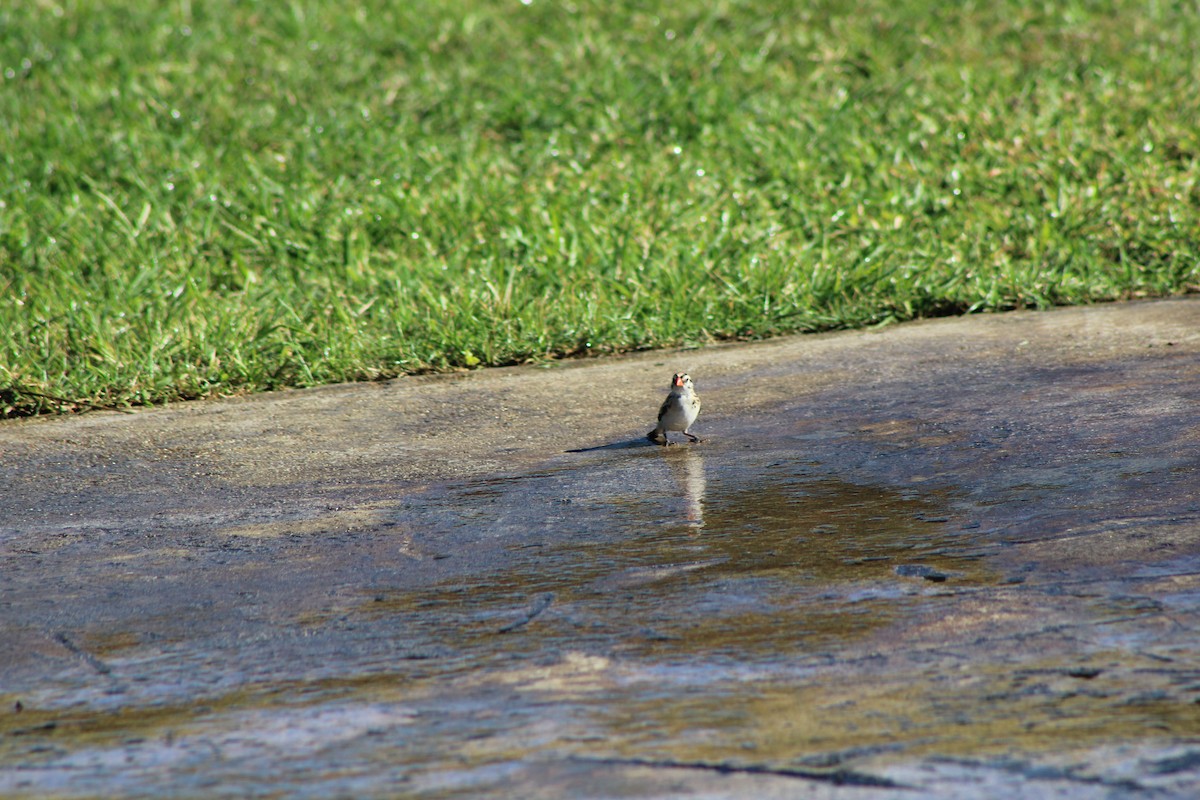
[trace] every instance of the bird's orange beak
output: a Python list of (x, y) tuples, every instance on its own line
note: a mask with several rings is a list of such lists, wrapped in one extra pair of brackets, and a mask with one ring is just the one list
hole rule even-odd
[(677, 387), (681, 387), (684, 385), (683, 376), (676, 374), (673, 379), (673, 385)]

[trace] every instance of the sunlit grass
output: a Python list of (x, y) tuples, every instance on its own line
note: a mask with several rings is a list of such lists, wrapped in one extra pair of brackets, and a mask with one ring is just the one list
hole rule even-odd
[(843, 2), (476, 2), (108, 3), (0, 3), (0, 409), (5, 415), (138, 403), (592, 353), (864, 325), (919, 316), (1161, 295), (1193, 290), (1200, 281), (1199, 12), (1182, 4)]

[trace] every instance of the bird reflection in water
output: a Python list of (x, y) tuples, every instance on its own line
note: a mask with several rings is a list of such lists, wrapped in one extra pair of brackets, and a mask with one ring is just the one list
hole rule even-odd
[(686, 502), (686, 513), (687, 525), (698, 532), (704, 525), (704, 507), (706, 487), (706, 478), (703, 458), (693, 447), (671, 448), (667, 461), (671, 472), (680, 490), (680, 494)]

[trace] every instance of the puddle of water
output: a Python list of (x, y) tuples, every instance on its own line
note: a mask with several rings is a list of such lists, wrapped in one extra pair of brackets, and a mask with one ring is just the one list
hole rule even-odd
[(649, 658), (669, 657), (758, 659), (776, 663), (801, 650), (835, 645), (886, 624), (909, 602), (918, 602), (927, 588), (943, 583), (968, 585), (997, 580), (975, 553), (960, 550), (971, 538), (949, 524), (945, 499), (844, 482), (821, 474), (803, 462), (770, 457), (762, 464), (731, 463), (725, 453), (718, 474), (708, 478), (701, 448), (671, 448), (597, 457), (584, 468), (469, 486), (464, 493), (486, 509), (489, 522), (480, 528), (480, 505), (464, 511), (455, 503), (411, 507), (404, 513), (403, 527), (426, 532), (416, 537), (417, 546), (436, 551), (436, 532), (468, 526), (507, 550), (508, 567), (462, 583), (453, 582), (417, 591), (377, 584), (350, 614), (373, 618), (407, 615), (419, 626), (421, 617), (435, 612), (452, 619), (439, 643), (496, 649), (495, 634), (535, 626), (541, 647), (586, 645)]

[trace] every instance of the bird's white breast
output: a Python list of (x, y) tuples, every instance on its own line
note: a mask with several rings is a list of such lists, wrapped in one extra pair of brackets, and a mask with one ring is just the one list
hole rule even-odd
[(665, 411), (661, 420), (661, 425), (664, 430), (686, 430), (695, 420), (699, 411), (698, 406), (693, 400), (692, 392), (685, 391), (678, 394), (672, 392), (665, 405)]

